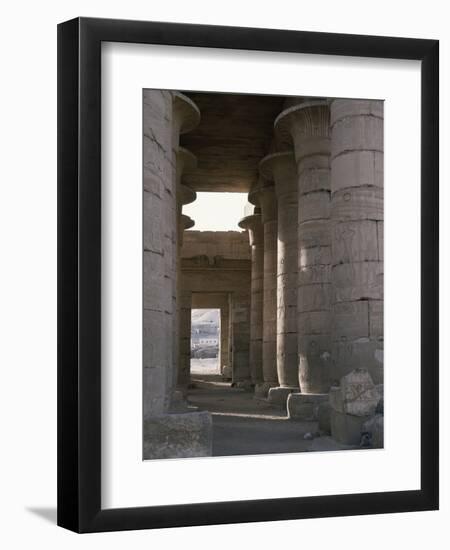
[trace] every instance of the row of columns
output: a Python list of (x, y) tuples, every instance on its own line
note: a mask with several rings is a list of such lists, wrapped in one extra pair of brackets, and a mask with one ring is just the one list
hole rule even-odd
[[(331, 384), (353, 369), (359, 367), (367, 368), (377, 384), (383, 380), (383, 105), (379, 100), (331, 100), (302, 100), (282, 112), (275, 121), (274, 130), (283, 151), (266, 156), (260, 163), (260, 180), (249, 194), (249, 201), (258, 207), (254, 214), (240, 221), (241, 227), (249, 229), (252, 255), (252, 318), (263, 320), (262, 338), (258, 323), (251, 328), (251, 373), (257, 396), (268, 396), (270, 400), (283, 403), (291, 392), (319, 396), (328, 392)], [(263, 264), (262, 291), (255, 281), (259, 281)]]

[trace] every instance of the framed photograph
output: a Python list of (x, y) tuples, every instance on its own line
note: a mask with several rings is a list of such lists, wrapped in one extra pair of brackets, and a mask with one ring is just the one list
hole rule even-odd
[(438, 41), (433, 40), (84, 18), (77, 18), (58, 26), (58, 525), (79, 532), (89, 532), (429, 510), (438, 509), (438, 137)]

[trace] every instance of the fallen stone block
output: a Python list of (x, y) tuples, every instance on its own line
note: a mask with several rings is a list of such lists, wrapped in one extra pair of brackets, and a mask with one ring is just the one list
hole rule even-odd
[(361, 436), (364, 430), (363, 425), (371, 417), (365, 416), (357, 416), (337, 411), (331, 407), (330, 410), (330, 420), (331, 434), (334, 439), (342, 444), (359, 446), (361, 440)]
[(341, 378), (339, 386), (333, 386), (330, 390), (330, 404), (333, 409), (338, 412), (355, 416), (372, 416), (375, 412), (377, 406), (381, 396), (370, 375), (366, 369), (356, 369)]

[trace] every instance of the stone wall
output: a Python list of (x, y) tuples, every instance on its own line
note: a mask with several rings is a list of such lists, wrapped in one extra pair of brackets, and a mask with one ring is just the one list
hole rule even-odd
[(201, 255), (207, 256), (210, 258), (218, 257), (237, 260), (241, 259), (245, 260), (250, 258), (250, 249), (247, 235), (245, 231), (202, 231), (190, 230), (185, 232), (181, 254), (182, 258), (189, 258)]

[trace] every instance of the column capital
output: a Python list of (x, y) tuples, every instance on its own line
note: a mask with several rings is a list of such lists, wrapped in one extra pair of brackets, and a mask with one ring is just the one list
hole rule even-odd
[(187, 215), (183, 214), (181, 216), (181, 224), (183, 228), (183, 230), (189, 229), (195, 226), (195, 221)]
[(321, 139), (325, 141), (329, 141), (330, 129), (330, 113), (329, 102), (326, 100), (316, 100), (312, 101), (306, 101), (286, 109), (279, 114), (275, 121), (274, 126), (276, 132), (282, 142), (293, 143), (297, 160), (300, 147), (304, 145), (306, 141)]
[(292, 151), (284, 151), (267, 155), (259, 162), (259, 169), (262, 176), (267, 179), (275, 181), (275, 190), (278, 198), (289, 193), (297, 193), (297, 168), (294, 155)]
[(178, 142), (179, 135), (192, 131), (199, 124), (201, 116), (200, 111), (196, 104), (189, 98), (185, 95), (176, 91), (172, 91), (173, 105), (173, 121), (175, 136)]
[(277, 220), (277, 202), (275, 192), (275, 186), (273, 181), (268, 181), (261, 177), (258, 182), (250, 191), (248, 197), (249, 202), (261, 208), (262, 224), (270, 221)]
[(182, 175), (187, 171), (194, 169), (197, 164), (197, 158), (190, 151), (182, 147), (179, 147), (176, 154), (176, 164), (177, 186), (177, 200), (179, 204), (184, 205), (194, 202), (196, 198), (196, 192), (186, 185), (182, 184)]
[(237, 225), (243, 229), (248, 230), (249, 234), (249, 240), (250, 246), (257, 246), (263, 244), (263, 230), (262, 219), (261, 214), (253, 214), (242, 218)]
[(179, 219), (178, 228), (178, 245), (181, 247), (183, 243), (183, 239), (184, 233), (185, 230), (194, 227), (195, 223), (189, 216), (182, 214), (181, 214)]

